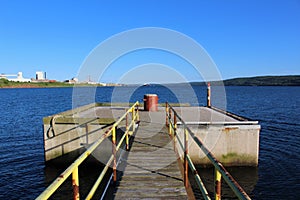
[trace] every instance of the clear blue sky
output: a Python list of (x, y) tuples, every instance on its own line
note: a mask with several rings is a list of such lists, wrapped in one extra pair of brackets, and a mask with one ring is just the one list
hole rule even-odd
[[(21, 70), (26, 78), (35, 77), (35, 71), (46, 71), (49, 79), (64, 80), (75, 76), (84, 60), (93, 49), (101, 42), (113, 35), (129, 29), (145, 27), (161, 27), (175, 30), (187, 35), (195, 40), (206, 49), (216, 64), (223, 79), (238, 77), (265, 75), (289, 75), (300, 74), (300, 0), (294, 0), (257, 0), (245, 1), (241, 0), (217, 1), (182, 1), (168, 0), (160, 1), (156, 0), (150, 1), (98, 1), (54, 0), (44, 1), (0, 0), (0, 73), (16, 73)], [(175, 58), (171, 63), (166, 63), (164, 56), (171, 56), (163, 53), (156, 54), (150, 51), (151, 58), (140, 56), (140, 60), (135, 63), (119, 61), (119, 67), (123, 65), (123, 71), (118, 69), (117, 62), (100, 81), (115, 82), (120, 80), (123, 72), (143, 63), (155, 62), (165, 65), (177, 65), (177, 70), (182, 71), (187, 80), (195, 81), (199, 79), (189, 67), (183, 67), (182, 61)]]

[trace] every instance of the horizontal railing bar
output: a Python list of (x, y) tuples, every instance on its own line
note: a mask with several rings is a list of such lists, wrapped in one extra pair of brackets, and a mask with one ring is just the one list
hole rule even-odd
[[(217, 122), (219, 121), (214, 122), (202, 121), (204, 122), (199, 122), (195, 121), (197, 122), (185, 122), (186, 125), (249, 125), (258, 124), (258, 121), (244, 121), (228, 122)], [(181, 122), (177, 122), (177, 125), (181, 125), (183, 123)]]

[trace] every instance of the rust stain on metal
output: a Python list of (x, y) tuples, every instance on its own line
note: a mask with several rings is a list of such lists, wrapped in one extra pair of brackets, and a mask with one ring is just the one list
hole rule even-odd
[(219, 181), (215, 181), (215, 190), (217, 199), (221, 199), (221, 182)]
[(73, 191), (73, 199), (76, 200), (74, 199), (79, 199), (79, 187), (76, 183), (76, 180), (72, 179)]
[(238, 127), (224, 127), (226, 128), (222, 129), (223, 132), (228, 133), (231, 131), (239, 129)]
[(198, 174), (197, 170), (194, 170), (193, 173), (194, 175), (198, 175)]

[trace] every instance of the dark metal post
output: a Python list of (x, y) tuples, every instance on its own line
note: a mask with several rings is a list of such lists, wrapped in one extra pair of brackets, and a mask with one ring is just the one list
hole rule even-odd
[(166, 117), (166, 127), (170, 126), (169, 125), (168, 120), (168, 108), (169, 110), (168, 106), (168, 102), (165, 103)]
[(176, 136), (177, 124), (177, 118), (175, 112), (174, 114), (174, 132), (173, 136), (174, 144), (174, 150), (176, 153), (176, 146), (177, 140)]
[(184, 129), (184, 145), (185, 143), (184, 148), (185, 148), (184, 155), (184, 184), (187, 189), (188, 186), (188, 163), (187, 159), (188, 151), (188, 132), (185, 126)]
[(169, 114), (169, 121), (170, 119), (169, 126), (169, 135), (173, 134), (172, 133), (172, 120), (171, 122), (172, 117), (171, 112), (171, 108), (168, 108)]

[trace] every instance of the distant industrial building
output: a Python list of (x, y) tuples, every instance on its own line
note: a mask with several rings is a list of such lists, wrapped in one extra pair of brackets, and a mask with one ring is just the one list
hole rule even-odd
[(40, 81), (46, 80), (46, 72), (38, 71), (36, 73), (36, 80), (42, 80)]
[(78, 79), (74, 77), (74, 78), (67, 80), (63, 81), (70, 84), (73, 84), (78, 83)]
[(19, 82), (31, 82), (31, 79), (28, 79), (23, 77), (23, 73), (22, 72), (18, 72), (18, 74), (1, 74), (0, 77), (1, 78), (7, 79), (8, 81)]

